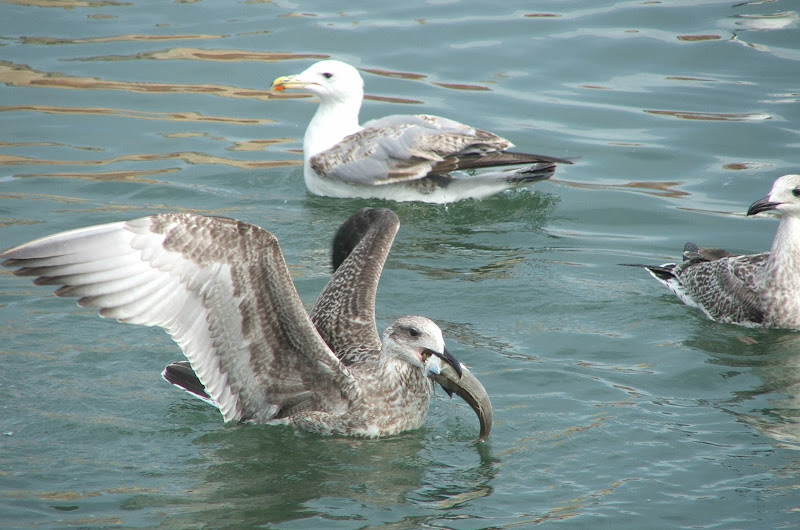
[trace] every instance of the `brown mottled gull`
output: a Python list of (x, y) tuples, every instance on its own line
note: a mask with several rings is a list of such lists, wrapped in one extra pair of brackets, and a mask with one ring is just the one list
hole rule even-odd
[(15, 275), (36, 276), (36, 285), (61, 285), (56, 295), (80, 297), (80, 305), (100, 308), (100, 315), (129, 323), (161, 326), (173, 337), (189, 360), (168, 365), (163, 374), (167, 380), (218, 407), (225, 421), (284, 423), (318, 433), (374, 437), (390, 435), (422, 426), (429, 407), (433, 378), (449, 392), (459, 393), (477, 412), (481, 425), (480, 439), (486, 439), (491, 428), (491, 403), (482, 385), (447, 351), (439, 326), (423, 316), (404, 316), (391, 323), (380, 340), (375, 325), (374, 304), (379, 276), (400, 223), (392, 211), (364, 209), (352, 216), (339, 231), (354, 227), (358, 232), (337, 236), (341, 261), (309, 317), (297, 294), (276, 238), (264, 229), (237, 220), (188, 214), (164, 214), (69, 231), (29, 242), (0, 254), (4, 266), (16, 268)]
[[(307, 128), (304, 139), (304, 177), (308, 190), (317, 195), (336, 197), (380, 198), (400, 201), (419, 201), (433, 203), (447, 203), (469, 198), (483, 198), (513, 187), (523, 186), (553, 176), (556, 163), (572, 163), (567, 160), (546, 156), (506, 151), (514, 146), (507, 140), (491, 133), (452, 120), (430, 115), (393, 115), (359, 124), (359, 114), (363, 98), (363, 81), (357, 69), (341, 61), (325, 60), (314, 64), (300, 74), (280, 77), (272, 81), (272, 90), (302, 89), (317, 95), (320, 100), (319, 108)], [(483, 172), (472, 175), (464, 172), (500, 166), (522, 166), (515, 170)]]
[(699, 248), (693, 243), (687, 243), (684, 249), (684, 259), (680, 264), (670, 263), (659, 266), (644, 266), (649, 272), (688, 305), (699, 309), (709, 318), (716, 321), (754, 327), (800, 329), (800, 207), (800, 175), (785, 175), (776, 180), (768, 196), (752, 203), (746, 215), (754, 215), (765, 211), (774, 210), (782, 214), (780, 222), (770, 251), (752, 255), (735, 255), (723, 250)]

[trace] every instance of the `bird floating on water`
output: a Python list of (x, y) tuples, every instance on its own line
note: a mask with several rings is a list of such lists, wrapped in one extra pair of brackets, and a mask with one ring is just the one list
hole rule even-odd
[(698, 308), (709, 318), (716, 321), (754, 327), (800, 329), (800, 175), (792, 174), (777, 178), (768, 196), (754, 202), (748, 210), (747, 216), (775, 210), (782, 216), (770, 251), (752, 255), (736, 255), (720, 249), (700, 248), (693, 243), (686, 243), (681, 264), (669, 263), (659, 266), (643, 266), (660, 282), (665, 285), (687, 305)]
[[(428, 115), (391, 115), (359, 125), (359, 113), (364, 95), (362, 78), (356, 68), (340, 61), (327, 60), (316, 63), (297, 75), (278, 77), (271, 85), (272, 90), (301, 89), (319, 96), (319, 106), (306, 131), (303, 141), (305, 182), (310, 193), (323, 196), (389, 199), (399, 201), (419, 201), (433, 203), (447, 203), (469, 198), (483, 198), (513, 187), (523, 186), (553, 176), (556, 163), (572, 164), (568, 160), (546, 156), (506, 151), (514, 146), (511, 142), (494, 134), (449, 119)], [(478, 169), (522, 165), (526, 167), (473, 174), (466, 173)]]
[(440, 327), (423, 316), (403, 316), (387, 327), (382, 341), (375, 322), (375, 298), (380, 275), (400, 223), (391, 209), (364, 209), (351, 216), (339, 229), (333, 243), (334, 274), (308, 315), (293, 284), (276, 237), (262, 228), (233, 219), (181, 213), (160, 215), (72, 230), (29, 242), (0, 254), (4, 266), (15, 268), (15, 275), (35, 276), (37, 285), (61, 285), (56, 295), (80, 297), (79, 305), (99, 308), (101, 315), (128, 323), (163, 327), (178, 344), (188, 360), (169, 364), (162, 375), (170, 382), (219, 408), (225, 421), (288, 424), (311, 432), (369, 437), (388, 436), (421, 426), (428, 411), (434, 380), (450, 395), (455, 392), (471, 405), (480, 420), (480, 441), (488, 437), (492, 423), (492, 407), (483, 385), (446, 349)]

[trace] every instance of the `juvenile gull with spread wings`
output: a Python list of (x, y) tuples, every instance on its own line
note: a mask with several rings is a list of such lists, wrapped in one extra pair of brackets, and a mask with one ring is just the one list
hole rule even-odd
[(259, 227), (233, 219), (186, 214), (164, 214), (69, 231), (29, 242), (0, 254), (4, 266), (16, 268), (16, 275), (35, 276), (38, 285), (61, 285), (56, 295), (80, 297), (80, 305), (100, 308), (100, 315), (129, 323), (161, 326), (178, 344), (189, 361), (170, 364), (163, 373), (165, 379), (218, 407), (225, 421), (286, 423), (312, 432), (370, 437), (391, 435), (421, 426), (426, 416), (432, 392), (431, 378), (466, 400), (479, 416), (481, 441), (490, 435), (492, 411), (488, 395), (475, 377), (446, 350), (440, 327), (421, 315), (400, 317), (386, 329), (381, 342), (375, 323), (374, 304), (380, 274), (400, 223), (394, 213), (388, 210), (363, 209), (342, 224), (334, 244), (335, 271), (309, 317), (301, 303), (275, 236)]
[[(317, 95), (320, 100), (319, 106), (306, 131), (303, 144), (304, 158), (304, 177), (308, 190), (317, 195), (336, 197), (380, 198), (401, 201), (420, 201), (434, 203), (445, 203), (470, 198), (486, 197), (509, 188), (526, 185), (553, 176), (556, 163), (572, 163), (567, 160), (546, 156), (506, 151), (514, 146), (507, 140), (488, 132), (452, 120), (430, 115), (393, 115), (359, 124), (359, 113), (364, 95), (362, 78), (355, 68), (341, 61), (325, 60), (314, 64), (300, 74), (280, 77), (272, 81), (272, 90), (301, 89)], [(509, 170), (497, 170), (469, 175), (467, 171), (504, 166), (522, 166), (526, 167)]]
[(670, 263), (659, 266), (644, 266), (649, 272), (688, 305), (700, 309), (709, 319), (753, 327), (800, 329), (800, 175), (785, 175), (776, 180), (768, 196), (752, 203), (746, 215), (772, 210), (782, 213), (780, 222), (770, 251), (752, 255), (735, 255), (720, 249), (699, 248), (693, 243), (687, 243), (684, 249), (684, 259), (680, 264)]

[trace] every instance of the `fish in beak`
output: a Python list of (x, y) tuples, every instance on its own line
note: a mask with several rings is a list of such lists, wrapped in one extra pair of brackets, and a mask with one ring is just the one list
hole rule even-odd
[(477, 441), (485, 441), (488, 437), (492, 428), (493, 416), (492, 406), (485, 388), (469, 370), (452, 356), (445, 347), (441, 353), (426, 349), (423, 354), (423, 358), (427, 374), (446, 391), (450, 398), (455, 393), (469, 404), (478, 417), (480, 424), (480, 433)]
[(424, 348), (421, 353), (421, 357), (425, 367), (426, 373), (432, 373), (439, 374), (443, 365), (442, 361), (451, 366), (460, 378), (462, 374), (462, 365), (449, 351), (445, 345), (442, 352), (439, 352), (428, 348)]

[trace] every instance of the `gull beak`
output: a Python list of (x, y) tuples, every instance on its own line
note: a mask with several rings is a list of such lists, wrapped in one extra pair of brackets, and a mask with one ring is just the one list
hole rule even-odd
[(758, 213), (775, 209), (783, 203), (777, 202), (773, 202), (769, 200), (769, 196), (767, 196), (754, 202), (749, 208), (747, 212), (748, 216), (757, 214)]
[(436, 374), (440, 374), (443, 365), (442, 361), (448, 364), (455, 371), (459, 378), (462, 376), (462, 366), (458, 360), (453, 356), (445, 346), (441, 352), (426, 348), (422, 350), (421, 355), (425, 366), (426, 372), (430, 372)]
[(289, 75), (287, 76), (282, 76), (275, 79), (272, 83), (270, 89), (276, 91), (280, 92), (286, 89), (300, 89), (305, 88), (306, 84), (303, 82), (295, 80), (297, 76), (293, 75)]
[[(477, 441), (485, 441), (489, 436), (492, 426), (492, 419), (493, 411), (491, 403), (484, 387), (471, 373), (468, 369), (456, 360), (445, 347), (444, 353), (438, 353), (431, 350), (425, 350), (433, 356), (426, 360), (425, 365), (430, 377), (441, 386), (451, 396), (455, 393), (467, 402), (477, 415), (480, 423), (480, 433)], [(446, 362), (430, 362), (428, 361), (441, 359)]]

